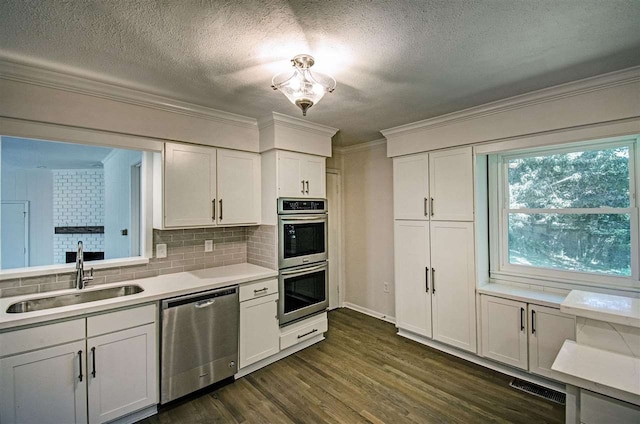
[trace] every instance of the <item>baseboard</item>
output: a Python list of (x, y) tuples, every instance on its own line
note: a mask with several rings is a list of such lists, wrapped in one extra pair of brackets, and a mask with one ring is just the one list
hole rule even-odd
[(398, 335), (446, 353), (504, 374), (534, 383), (535, 384), (561, 392), (566, 394), (566, 389), (564, 384), (543, 378), (527, 372), (518, 370), (510, 367), (479, 356), (473, 353), (464, 351), (456, 348), (424, 337), (402, 329), (398, 329)]
[(157, 414), (158, 410), (157, 405), (153, 405), (153, 406), (140, 410), (120, 418), (114, 420), (109, 423), (112, 424), (133, 424), (138, 422), (144, 419), (152, 416)]
[(349, 309), (359, 312), (390, 323), (395, 324), (395, 317), (391, 317), (386, 315), (364, 307), (348, 302), (344, 302), (342, 306)]
[(281, 351), (278, 353), (241, 369), (233, 376), (236, 379), (243, 377), (257, 370), (273, 363), (290, 355), (306, 348), (325, 339), (324, 333), (319, 335)]

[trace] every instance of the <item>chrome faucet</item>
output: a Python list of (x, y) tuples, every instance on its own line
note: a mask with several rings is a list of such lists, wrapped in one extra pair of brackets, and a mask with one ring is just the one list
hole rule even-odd
[(85, 276), (84, 273), (83, 245), (82, 241), (78, 241), (78, 247), (76, 259), (76, 289), (83, 289), (88, 282), (94, 279), (93, 274), (93, 267), (90, 271), (90, 276)]

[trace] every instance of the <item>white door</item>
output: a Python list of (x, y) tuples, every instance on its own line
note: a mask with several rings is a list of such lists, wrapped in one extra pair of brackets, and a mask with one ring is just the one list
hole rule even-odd
[(278, 161), (277, 165), (278, 171), (278, 197), (302, 197), (306, 195), (306, 189), (305, 180), (303, 176), (302, 164), (302, 155), (291, 152), (278, 151)]
[(87, 381), (85, 340), (75, 342), (0, 359), (0, 422), (4, 424), (23, 423), (53, 424), (68, 423), (87, 423), (87, 394), (86, 387)]
[(142, 326), (101, 336), (94, 337), (87, 340), (87, 365), (89, 422), (92, 424), (105, 422), (158, 403), (157, 393), (158, 387), (156, 364), (156, 328), (153, 323)]
[(303, 171), (305, 183), (305, 195), (314, 198), (326, 198), (326, 158), (318, 156), (305, 155), (306, 157), (303, 163)]
[(239, 335), (240, 341), (239, 351), (240, 361), (239, 366), (242, 368), (273, 355), (279, 352), (279, 346), (280, 332), (277, 307), (278, 307), (278, 293), (255, 299), (248, 300), (240, 303), (240, 331)]
[(219, 225), (238, 224), (255, 224), (259, 222), (261, 213), (260, 186), (261, 179), (260, 172), (260, 155), (255, 153), (218, 149), (217, 154), (217, 186), (218, 206), (217, 217)]
[(395, 230), (394, 237), (396, 320), (396, 327), (427, 337), (432, 337), (431, 308), (431, 296), (428, 278), (430, 264), (429, 259), (429, 223), (421, 221), (395, 221)]
[(2, 201), (0, 215), (1, 213), (1, 259), (0, 263), (1, 269), (20, 268), (29, 266), (29, 250), (28, 246), (29, 232), (29, 201)]
[(429, 185), (428, 181), (429, 177), (428, 169), (429, 165), (429, 155), (425, 153), (409, 156), (394, 158), (393, 163), (394, 205), (394, 218), (406, 220), (429, 220)]
[(473, 222), (438, 222), (432, 221), (430, 226), (431, 246), (433, 325), (434, 339), (471, 352), (477, 352), (476, 334), (475, 281), (475, 267)]
[(562, 313), (559, 309), (529, 304), (529, 311), (528, 315), (529, 321), (528, 329), (529, 335), (529, 370), (534, 373), (547, 377), (562, 380), (562, 375), (552, 370), (551, 367), (557, 355), (565, 340), (575, 340), (576, 336), (575, 332), (576, 326), (575, 316)]
[(328, 221), (328, 255), (329, 265), (328, 269), (329, 289), (329, 309), (334, 309), (340, 306), (340, 300), (339, 291), (341, 275), (341, 230), (341, 198), (340, 196), (341, 178), (339, 174), (332, 172), (326, 174)]
[(216, 222), (214, 214), (216, 191), (216, 149), (213, 148), (166, 143), (165, 148), (164, 179), (164, 212), (165, 226), (170, 227), (205, 226), (214, 226)]
[(482, 319), (482, 352), (485, 357), (519, 368), (527, 370), (527, 326), (526, 322), (527, 308), (526, 303), (484, 295), (481, 297)]
[(429, 160), (429, 176), (431, 205), (430, 212), (432, 220), (465, 221), (473, 221), (474, 217), (473, 210), (473, 163), (471, 146), (445, 151), (430, 153)]

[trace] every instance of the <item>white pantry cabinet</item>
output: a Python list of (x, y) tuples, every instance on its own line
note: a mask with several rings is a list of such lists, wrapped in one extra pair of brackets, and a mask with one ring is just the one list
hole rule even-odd
[(473, 224), (461, 222), (433, 222), (396, 220), (394, 242), (395, 248), (396, 326), (400, 329), (437, 340), (468, 351), (476, 352), (475, 307), (475, 262), (473, 246)]
[(154, 161), (154, 227), (163, 228), (206, 227), (245, 224), (258, 224), (261, 216), (261, 201), (260, 154), (245, 152), (182, 144), (166, 143), (163, 158)]
[(393, 162), (394, 170), (394, 219), (449, 221), (474, 221), (473, 196), (473, 159), (471, 147), (459, 148), (435, 152), (418, 154), (394, 158)]
[(278, 184), (277, 197), (299, 197), (322, 198), (326, 198), (326, 158), (319, 156), (286, 151), (277, 151), (277, 166)]
[(2, 333), (0, 339), (3, 346), (19, 345), (16, 349), (4, 348), (0, 354), (0, 420), (3, 424), (18, 423), (101, 423), (115, 419), (157, 403), (157, 381), (156, 308), (154, 304), (140, 307), (97, 315), (84, 318)]
[(482, 352), (485, 357), (540, 375), (562, 381), (562, 376), (550, 369), (561, 347), (565, 340), (575, 340), (575, 317), (563, 313), (558, 309), (486, 295), (481, 295), (482, 321)]

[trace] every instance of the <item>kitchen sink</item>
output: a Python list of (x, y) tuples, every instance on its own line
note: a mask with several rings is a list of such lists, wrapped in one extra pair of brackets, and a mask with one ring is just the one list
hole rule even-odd
[(119, 297), (133, 295), (144, 291), (143, 288), (137, 285), (124, 285), (126, 286), (112, 287), (103, 289), (86, 291), (79, 291), (72, 293), (49, 297), (26, 300), (12, 304), (7, 308), (7, 313), (22, 313), (48, 309), (72, 305)]

